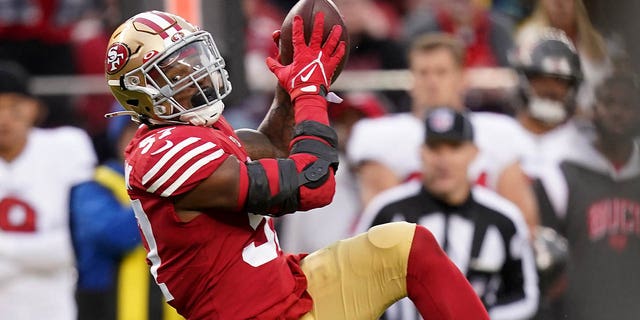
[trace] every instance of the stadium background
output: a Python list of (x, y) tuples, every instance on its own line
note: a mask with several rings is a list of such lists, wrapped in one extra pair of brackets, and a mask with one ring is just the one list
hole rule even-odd
[[(157, 0), (132, 1), (114, 0), (80, 0), (28, 1), (0, 0), (0, 31), (0, 59), (17, 59), (34, 75), (31, 83), (33, 91), (47, 102), (50, 110), (42, 126), (57, 126), (67, 124), (84, 127), (93, 138), (100, 159), (108, 158), (109, 152), (105, 146), (106, 120), (101, 116), (112, 107), (113, 101), (104, 82), (103, 69), (104, 47), (111, 30), (125, 18), (145, 10), (160, 9), (183, 15), (212, 33), (227, 62), (233, 84), (233, 91), (227, 102), (227, 115), (236, 126), (251, 126), (255, 124), (254, 118), (261, 117), (265, 100), (261, 95), (270, 93), (276, 80), (265, 68), (260, 73), (246, 70), (260, 63), (266, 54), (253, 62), (246, 58), (248, 53), (256, 44), (246, 37), (246, 27), (253, 21), (276, 16), (256, 6), (258, 17), (247, 17), (247, 3), (272, 2), (281, 15), (296, 1), (288, 0), (247, 1)], [(640, 2), (631, 0), (610, 1), (602, 0), (583, 0), (593, 24), (607, 39), (622, 43), (633, 63), (638, 66), (640, 55), (640, 43), (635, 40), (633, 33), (639, 26)], [(471, 102), (471, 108), (496, 108), (495, 104), (481, 99), (497, 95), (502, 99), (497, 111), (510, 112), (508, 98), (515, 84), (515, 76), (509, 68), (470, 68), (469, 94), (476, 93)], [(346, 69), (333, 88), (340, 91), (393, 91), (401, 93), (409, 86), (409, 75), (406, 70), (350, 70)], [(533, 6), (534, 0), (501, 1), (497, 0), (473, 0), (491, 10), (502, 2), (520, 5), (526, 13)], [(36, 22), (30, 21), (23, 11), (29, 3), (43, 9), (45, 17)], [(388, 6), (393, 1), (377, 0), (378, 5)], [(61, 47), (61, 54), (68, 53), (62, 60), (54, 52)], [(394, 106), (389, 111), (405, 111), (402, 106)], [(277, 25), (264, 23), (271, 30), (262, 30), (270, 33)]]

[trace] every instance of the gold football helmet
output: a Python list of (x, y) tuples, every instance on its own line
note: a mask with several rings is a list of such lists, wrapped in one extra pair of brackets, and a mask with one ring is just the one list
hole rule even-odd
[(133, 16), (116, 29), (110, 39), (106, 55), (105, 68), (107, 82), (114, 96), (127, 111), (111, 113), (106, 116), (123, 115), (130, 115), (134, 121), (150, 124), (165, 124), (169, 123), (208, 126), (218, 120), (224, 108), (222, 99), (230, 93), (231, 87), (225, 67), (225, 63), (216, 46), (210, 33), (199, 29), (177, 15), (159, 11), (149, 11)]

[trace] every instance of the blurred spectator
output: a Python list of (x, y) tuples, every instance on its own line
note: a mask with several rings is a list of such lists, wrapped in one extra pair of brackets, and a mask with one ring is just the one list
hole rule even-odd
[(34, 127), (40, 115), (41, 105), (28, 91), (29, 74), (16, 63), (4, 61), (0, 65), (0, 311), (2, 319), (35, 319), (69, 320), (76, 317), (76, 305), (74, 299), (75, 276), (73, 251), (69, 226), (69, 200), (72, 186), (91, 179), (96, 159), (89, 137), (80, 129), (69, 127), (61, 127), (53, 129), (42, 129)]
[(406, 68), (406, 60), (401, 45), (394, 38), (394, 27), (393, 22), (383, 10), (372, 0), (336, 0), (335, 2), (344, 17), (344, 19), (349, 36), (351, 49), (346, 68), (353, 70), (386, 69), (401, 69)]
[[(95, 55), (95, 51), (76, 54), (75, 41), (78, 33), (86, 33), (90, 28), (85, 24), (77, 24), (91, 13), (100, 12), (102, 1), (79, 0), (35, 1), (0, 0), (0, 59), (7, 59), (17, 61), (32, 75), (72, 75), (78, 71), (79, 61), (94, 58), (100, 60), (97, 66), (102, 69), (103, 63), (102, 54)], [(48, 114), (42, 125), (48, 127), (53, 127), (61, 125), (79, 125), (81, 121), (74, 111), (72, 100), (68, 97), (62, 96), (48, 96), (43, 98), (47, 107), (56, 111)]]
[[(75, 74), (84, 76), (95, 75), (103, 76), (105, 65), (105, 50), (108, 44), (110, 31), (106, 14), (99, 11), (102, 7), (94, 7), (87, 10), (82, 17), (76, 23), (71, 36), (75, 66)], [(73, 102), (80, 126), (88, 132), (93, 142), (97, 152), (98, 158), (101, 162), (114, 156), (107, 140), (107, 121), (103, 115), (109, 112), (114, 102), (113, 97), (108, 93), (102, 94), (80, 94), (73, 97)]]
[(266, 57), (270, 56), (275, 57), (278, 53), (278, 48), (274, 42), (272, 35), (275, 30), (279, 30), (287, 11), (291, 8), (285, 3), (281, 3), (275, 0), (242, 0), (242, 8), (246, 23), (244, 33), (245, 49), (244, 62), (246, 77), (249, 88), (254, 89), (249, 95), (240, 100), (240, 102), (225, 110), (225, 117), (235, 127), (257, 127), (266, 112), (265, 106), (269, 106), (274, 96), (271, 91), (277, 84), (277, 80), (268, 69), (265, 63)]
[(299, 214), (283, 216), (280, 221), (282, 229), (279, 233), (281, 246), (286, 250), (292, 252), (312, 252), (341, 239), (347, 238), (353, 234), (353, 227), (362, 210), (356, 179), (353, 171), (346, 159), (345, 150), (353, 125), (361, 119), (379, 117), (385, 114), (387, 108), (375, 94), (363, 92), (341, 94), (345, 100), (339, 104), (330, 104), (328, 109), (330, 121), (338, 136), (338, 142), (339, 156), (341, 161), (339, 169), (336, 173), (336, 193), (331, 203), (327, 206)]
[(562, 30), (576, 47), (581, 59), (584, 76), (584, 80), (577, 98), (578, 112), (589, 114), (589, 107), (593, 104), (593, 87), (606, 73), (610, 63), (607, 58), (607, 50), (602, 36), (592, 24), (582, 0), (539, 0), (531, 16), (521, 25), (516, 34), (516, 41), (519, 48), (525, 48), (534, 44), (539, 37), (549, 26)]
[[(445, 34), (422, 35), (413, 44), (409, 52), (409, 68), (413, 76), (413, 85), (409, 92), (411, 99), (411, 113), (399, 113), (375, 119), (364, 119), (355, 125), (347, 149), (347, 154), (356, 171), (363, 204), (366, 206), (373, 197), (382, 191), (420, 175), (420, 164), (419, 153), (424, 128), (421, 120), (429, 109), (441, 106), (450, 106), (460, 111), (465, 110), (463, 99), (464, 91), (464, 47), (455, 37)], [(517, 205), (525, 215), (526, 221), (532, 228), (537, 225), (537, 212), (534, 195), (518, 163), (518, 137), (522, 135), (520, 127), (514, 119), (504, 115), (485, 112), (472, 112), (469, 117), (476, 128), (476, 143), (481, 151), (470, 169), (469, 178), (494, 190)], [(506, 136), (514, 139), (505, 140)]]
[(151, 279), (146, 262), (146, 253), (142, 245), (137, 223), (126, 190), (124, 176), (124, 150), (139, 126), (127, 117), (115, 117), (110, 120), (108, 130), (109, 141), (117, 156), (106, 161), (96, 169), (93, 180), (74, 187), (71, 199), (71, 214), (72, 236), (77, 259), (78, 279), (76, 294), (79, 320), (152, 319), (180, 319), (174, 309), (163, 305), (162, 295), (158, 287)]
[(75, 70), (71, 42), (71, 35), (77, 21), (79, 20), (89, 5), (89, 1), (62, 0), (58, 1), (28, 1), (0, 0), (0, 9), (0, 59), (14, 58), (26, 68), (31, 74), (72, 74)]
[(544, 165), (545, 161), (553, 161), (561, 158), (569, 152), (568, 148), (575, 137), (583, 134), (574, 116), (576, 108), (576, 98), (583, 76), (581, 65), (581, 60), (574, 46), (560, 29), (546, 28), (544, 33), (540, 34), (534, 43), (518, 49), (518, 55), (514, 62), (514, 68), (519, 72), (519, 89), (522, 100), (516, 116), (527, 137), (520, 145), (526, 155), (523, 164), (524, 171), (531, 177), (539, 177), (538, 168)]
[(508, 22), (503, 18), (493, 15), (488, 9), (478, 5), (476, 1), (470, 0), (436, 0), (410, 13), (405, 18), (405, 39), (410, 42), (424, 34), (436, 32), (443, 32), (453, 35), (463, 43), (466, 51), (464, 63), (466, 67), (477, 67), (508, 66), (507, 52), (513, 47), (512, 30)]
[[(88, 75), (102, 75), (104, 68), (104, 50), (108, 42), (108, 33), (105, 24), (117, 14), (117, 0), (78, 0), (30, 1), (0, 0), (0, 59), (9, 59), (19, 61), (33, 76)], [(102, 115), (108, 111), (114, 100), (107, 94), (99, 94), (70, 96), (62, 93), (58, 95), (49, 95), (41, 97), (47, 107), (55, 111), (49, 112), (41, 126), (46, 127), (54, 127), (62, 125), (71, 125), (84, 128), (90, 135), (99, 160), (103, 160), (111, 155), (106, 151), (106, 121)]]
[[(519, 148), (522, 154), (522, 168), (534, 183), (534, 190), (540, 190), (540, 180), (548, 179), (546, 167), (554, 165), (574, 151), (573, 147), (587, 132), (574, 115), (576, 106), (576, 95), (583, 77), (582, 75), (580, 59), (572, 43), (560, 29), (547, 28), (545, 33), (541, 33), (536, 42), (518, 50), (518, 55), (514, 61), (514, 67), (519, 73), (519, 88), (522, 104), (518, 109), (516, 117), (523, 130), (524, 138), (520, 138)], [(565, 247), (561, 246), (564, 241), (558, 237), (544, 228), (537, 228), (533, 231), (538, 241), (535, 248), (538, 259), (538, 267), (542, 297), (539, 319), (548, 319), (554, 311), (558, 302), (558, 291), (556, 279), (565, 265), (567, 252)], [(542, 215), (541, 221), (544, 226), (553, 226), (548, 215)]]
[[(393, 70), (406, 69), (407, 65), (405, 51), (401, 43), (396, 40), (397, 26), (393, 17), (373, 0), (334, 0), (335, 3), (343, 15), (345, 24), (349, 34), (350, 44), (349, 57), (345, 66), (345, 70)], [(380, 92), (391, 102), (394, 111), (407, 111), (402, 109), (408, 99), (405, 92), (399, 91), (384, 91)]]
[[(242, 6), (247, 24), (245, 32), (245, 63), (247, 78), (251, 87), (257, 87), (266, 82), (271, 86), (275, 86), (277, 81), (269, 72), (265, 64), (265, 58), (269, 56), (274, 56), (278, 53), (278, 49), (273, 40), (272, 34), (275, 30), (279, 30), (285, 16), (285, 11), (283, 11), (268, 0), (242, 0)], [(264, 73), (268, 77), (261, 78)]]
[(500, 16), (506, 19), (510, 30), (514, 30), (517, 25), (526, 17), (530, 15), (530, 12), (535, 1), (536, 0), (492, 0), (491, 2), (490, 9), (493, 14)]
[[(358, 231), (364, 231), (373, 226), (394, 221), (405, 221), (423, 225), (432, 232), (440, 245), (455, 264), (466, 276), (487, 309), (492, 320), (528, 319), (536, 313), (538, 300), (537, 276), (527, 228), (520, 211), (511, 203), (488, 189), (474, 185), (468, 180), (467, 173), (478, 151), (473, 141), (473, 127), (466, 115), (448, 108), (436, 108), (429, 113), (425, 121), (426, 131), (421, 148), (422, 172), (422, 181), (412, 181), (387, 190), (372, 200), (365, 212)], [(418, 313), (396, 305), (394, 308), (401, 312), (388, 311), (386, 319), (417, 319)]]
[(572, 151), (560, 165), (546, 167), (550, 171), (545, 175), (543, 199), (550, 201), (542, 213), (557, 219), (556, 227), (569, 241), (569, 261), (566, 273), (567, 283), (564, 310), (554, 319), (578, 319), (582, 320), (609, 319), (637, 319), (640, 309), (637, 299), (640, 295), (640, 278), (633, 276), (640, 268), (640, 195), (640, 153), (638, 143), (633, 141), (640, 121), (640, 87), (635, 75), (628, 72), (618, 72), (608, 77), (596, 88), (593, 125), (595, 129), (595, 138), (584, 136), (571, 146)]

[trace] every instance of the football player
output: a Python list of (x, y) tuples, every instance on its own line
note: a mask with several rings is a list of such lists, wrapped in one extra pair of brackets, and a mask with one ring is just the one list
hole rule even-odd
[(578, 124), (573, 117), (576, 107), (576, 96), (583, 77), (580, 59), (574, 46), (564, 33), (558, 29), (548, 28), (532, 44), (519, 47), (514, 56), (513, 66), (518, 71), (519, 79), (519, 91), (523, 102), (517, 113), (516, 118), (524, 130), (527, 139), (522, 142), (526, 151), (523, 162), (523, 168), (528, 175), (532, 177), (538, 176), (537, 167), (549, 159), (560, 158), (565, 154), (572, 139), (581, 135)]
[(29, 77), (22, 67), (13, 62), (2, 61), (0, 67), (0, 319), (44, 319), (61, 320), (76, 319), (76, 307), (74, 296), (76, 276), (69, 224), (69, 198), (73, 186), (91, 179), (96, 160), (96, 156), (89, 136), (81, 129), (70, 127), (62, 127), (47, 129), (35, 127), (40, 116), (40, 101), (28, 90)]
[(408, 295), (424, 315), (440, 319), (488, 319), (487, 314), (468, 282), (441, 250), (431, 234), (425, 228), (406, 223), (389, 224), (308, 255), (285, 254), (280, 249), (271, 217), (324, 206), (332, 200), (335, 184), (334, 173), (338, 166), (335, 131), (329, 126), (326, 98), (332, 76), (345, 51), (345, 43), (339, 40), (342, 29), (336, 25), (322, 45), (323, 14), (316, 15), (309, 44), (305, 43), (302, 18), (296, 17), (293, 22), (293, 62), (282, 66), (277, 59), (268, 58), (266, 63), (279, 80), (275, 101), (257, 130), (234, 131), (221, 114), (224, 108), (223, 98), (232, 90), (225, 64), (210, 33), (200, 30), (179, 16), (153, 10), (133, 16), (114, 31), (107, 50), (106, 67), (108, 85), (126, 111), (111, 116), (123, 114), (142, 124), (126, 149), (125, 174), (128, 191), (146, 248), (151, 272), (168, 302), (189, 319), (375, 319), (394, 301)]
[[(549, 214), (547, 196), (542, 190), (544, 181), (557, 179), (546, 168), (555, 166), (570, 154), (575, 152), (574, 146), (582, 140), (582, 136), (587, 134), (574, 116), (576, 105), (576, 98), (583, 76), (580, 58), (571, 40), (560, 30), (548, 27), (529, 43), (518, 47), (512, 62), (518, 73), (518, 83), (522, 104), (518, 109), (516, 118), (524, 133), (519, 142), (523, 151), (522, 162), (523, 169), (532, 182), (540, 209), (541, 226), (534, 230), (536, 261), (540, 278), (541, 297), (543, 300), (538, 317), (547, 319), (549, 306), (559, 301), (557, 291), (563, 284), (558, 278), (566, 264), (567, 254), (566, 239), (548, 227), (556, 227), (555, 215)], [(549, 197), (557, 197), (557, 193), (550, 193)]]

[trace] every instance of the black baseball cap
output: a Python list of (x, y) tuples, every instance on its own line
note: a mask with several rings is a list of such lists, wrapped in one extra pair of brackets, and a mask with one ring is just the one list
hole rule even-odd
[(448, 107), (438, 107), (429, 112), (425, 120), (425, 144), (432, 144), (441, 142), (458, 143), (473, 141), (474, 134), (472, 125), (468, 118), (465, 114)]
[(13, 61), (0, 61), (0, 94), (13, 93), (20, 94), (26, 96), (32, 96), (32, 95), (29, 89), (29, 74), (21, 65)]

